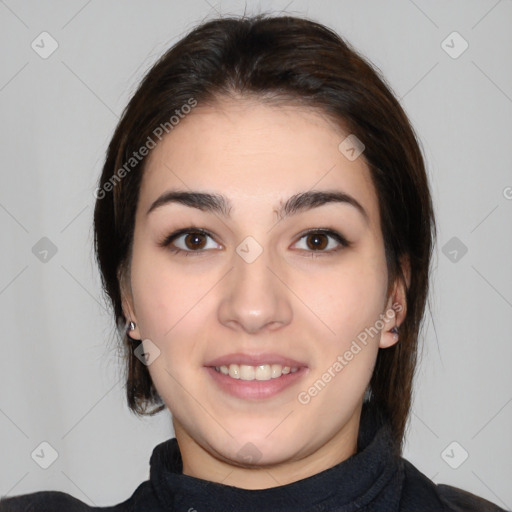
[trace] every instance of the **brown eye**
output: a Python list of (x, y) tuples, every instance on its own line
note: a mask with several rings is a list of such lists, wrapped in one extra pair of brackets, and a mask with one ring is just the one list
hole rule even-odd
[(351, 243), (346, 240), (344, 236), (337, 232), (329, 229), (315, 229), (302, 234), (298, 242), (296, 242), (295, 247), (310, 253), (310, 255), (324, 255), (333, 254), (344, 248), (350, 247)]
[(186, 235), (184, 239), (185, 246), (189, 249), (192, 250), (203, 249), (206, 244), (206, 235), (199, 233), (192, 233)]
[(166, 247), (174, 253), (179, 253), (185, 255), (198, 255), (203, 254), (212, 249), (222, 249), (222, 247), (214, 241), (212, 235), (205, 231), (192, 228), (184, 228), (165, 237), (159, 244), (162, 247)]
[(306, 238), (307, 242), (306, 243), (308, 247), (313, 250), (322, 250), (326, 248), (328, 244), (328, 237), (324, 234), (319, 233), (315, 234), (307, 235)]

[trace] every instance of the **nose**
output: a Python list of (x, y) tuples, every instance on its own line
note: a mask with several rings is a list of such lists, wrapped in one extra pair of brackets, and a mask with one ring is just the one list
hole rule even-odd
[(290, 292), (286, 285), (286, 278), (280, 274), (276, 261), (271, 261), (265, 249), (256, 260), (249, 263), (236, 253), (233, 257), (233, 268), (223, 281), (223, 291), (218, 310), (218, 317), (220, 322), (227, 327), (252, 334), (266, 330), (276, 330), (287, 325), (291, 322), (293, 315), (290, 299)]

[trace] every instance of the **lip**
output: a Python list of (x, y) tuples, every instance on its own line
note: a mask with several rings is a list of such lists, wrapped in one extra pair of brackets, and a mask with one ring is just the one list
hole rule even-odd
[[(247, 400), (257, 400), (268, 399), (281, 393), (300, 380), (308, 373), (308, 366), (304, 363), (279, 354), (273, 353), (246, 354), (242, 353), (232, 353), (214, 359), (204, 364), (205, 369), (212, 379), (215, 384), (224, 392), (235, 397)], [(240, 379), (235, 379), (229, 376), (216, 371), (214, 367), (227, 366), (231, 364), (239, 364), (253, 366), (257, 366), (265, 364), (279, 364), (283, 366), (295, 367), (298, 368), (297, 372), (285, 374), (278, 378), (262, 381), (255, 380), (247, 381)]]
[(217, 358), (207, 362), (204, 366), (209, 367), (228, 366), (231, 364), (242, 364), (252, 366), (257, 366), (265, 364), (279, 364), (283, 366), (287, 366), (301, 368), (307, 368), (306, 364), (284, 356), (274, 353), (262, 353), (256, 354), (232, 353)]
[(259, 381), (255, 380), (247, 381), (239, 379), (235, 379), (216, 371), (214, 367), (205, 367), (205, 369), (212, 379), (221, 390), (226, 393), (237, 398), (248, 400), (259, 400), (271, 398), (281, 393), (305, 376), (309, 369), (303, 366), (295, 372), (283, 375), (281, 377), (264, 381)]

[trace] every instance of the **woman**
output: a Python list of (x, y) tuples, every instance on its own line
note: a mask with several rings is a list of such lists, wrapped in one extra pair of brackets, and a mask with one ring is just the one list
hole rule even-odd
[(407, 117), (379, 74), (338, 36), (317, 23), (294, 17), (262, 17), (214, 20), (201, 25), (170, 49), (147, 74), (125, 111), (110, 144), (96, 196), (95, 241), (104, 287), (111, 301), (127, 355), (127, 397), (130, 408), (138, 414), (153, 414), (168, 407), (172, 414), (176, 437), (156, 446), (151, 459), (151, 474), (126, 501), (114, 507), (92, 508), (62, 492), (41, 492), (2, 500), (0, 511), (28, 510), (195, 511), (353, 511), (497, 511), (498, 506), (458, 488), (433, 483), (400, 455), (410, 406), (418, 337), (426, 301), (435, 224), (423, 157)]

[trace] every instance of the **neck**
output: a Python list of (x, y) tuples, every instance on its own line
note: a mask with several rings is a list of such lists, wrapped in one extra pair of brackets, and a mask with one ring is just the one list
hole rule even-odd
[(186, 431), (178, 420), (174, 419), (174, 427), (183, 462), (183, 474), (209, 481), (246, 489), (265, 489), (289, 484), (317, 474), (334, 466), (354, 455), (357, 451), (357, 443), (362, 403), (356, 409), (348, 422), (319, 448), (304, 456), (293, 460), (284, 461), (278, 464), (249, 468), (238, 466), (216, 456), (194, 440)]

